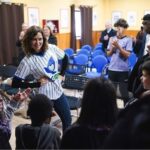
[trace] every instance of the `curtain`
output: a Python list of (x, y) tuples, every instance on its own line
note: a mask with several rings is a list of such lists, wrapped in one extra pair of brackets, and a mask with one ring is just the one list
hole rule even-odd
[(75, 25), (75, 5), (71, 5), (71, 34), (70, 47), (74, 49), (76, 52), (76, 38)]
[(81, 46), (86, 45), (84, 44), (88, 44), (92, 46), (93, 46), (92, 39), (92, 12), (93, 8), (89, 6), (80, 6), (81, 16)]
[(17, 57), (18, 53), (16, 47), (16, 42), (19, 36), (19, 34), (21, 30), (21, 24), (23, 23), (24, 19), (23, 8), (23, 4), (19, 5), (13, 4), (15, 3), (9, 4), (2, 3), (1, 5), (0, 3), (0, 64), (12, 64), (13, 62), (13, 58)]

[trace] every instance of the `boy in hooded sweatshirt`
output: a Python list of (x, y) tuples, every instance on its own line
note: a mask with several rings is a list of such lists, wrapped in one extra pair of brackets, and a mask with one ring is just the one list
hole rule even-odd
[(15, 131), (16, 137), (16, 149), (58, 149), (60, 144), (60, 136), (61, 134), (58, 129), (55, 128), (51, 126), (50, 125), (51, 118), (53, 113), (52, 112), (52, 103), (47, 96), (46, 96), (42, 94), (38, 94), (33, 97), (32, 97), (30, 102), (29, 105), (27, 113), (28, 115), (31, 119), (31, 124), (28, 124), (20, 125), (17, 127), (16, 128), (16, 133)]

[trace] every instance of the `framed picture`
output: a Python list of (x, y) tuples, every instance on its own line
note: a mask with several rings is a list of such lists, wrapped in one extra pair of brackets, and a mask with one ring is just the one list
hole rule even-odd
[(113, 26), (114, 24), (117, 20), (121, 18), (121, 12), (119, 11), (113, 11), (112, 14), (112, 22)]
[(28, 9), (28, 22), (29, 26), (35, 25), (39, 26), (39, 9), (38, 8), (30, 7)]
[(68, 9), (61, 9), (60, 12), (60, 22), (61, 28), (68, 28), (69, 24), (68, 26), (69, 22), (69, 14)]
[(131, 11), (127, 13), (127, 21), (130, 27), (131, 26), (135, 26), (136, 24), (137, 17), (137, 13), (132, 11)]
[(144, 13), (145, 14), (143, 15), (150, 14), (150, 10), (145, 10)]
[(93, 12), (92, 21), (93, 19), (93, 26), (96, 26), (98, 21), (98, 17), (96, 12)]
[(43, 28), (45, 24), (46, 25), (50, 27), (53, 33), (59, 33), (59, 21), (57, 20), (50, 20), (44, 19), (42, 20)]

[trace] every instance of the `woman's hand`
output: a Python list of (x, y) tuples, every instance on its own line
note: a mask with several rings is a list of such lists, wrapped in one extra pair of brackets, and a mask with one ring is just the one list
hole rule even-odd
[(42, 86), (48, 83), (49, 81), (47, 77), (44, 76), (42, 77), (38, 80), (41, 84), (41, 86)]
[(59, 79), (62, 81), (66, 80), (65, 79), (65, 76), (63, 76), (59, 75)]
[(4, 82), (3, 80), (1, 84), (6, 84), (10, 86), (12, 85), (12, 78), (8, 78), (4, 80)]

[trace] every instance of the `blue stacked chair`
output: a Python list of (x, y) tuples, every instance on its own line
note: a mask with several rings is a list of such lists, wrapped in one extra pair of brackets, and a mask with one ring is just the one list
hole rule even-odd
[(101, 46), (98, 46), (94, 48), (93, 51), (100, 50), (98, 51), (103, 51), (104, 52)]
[(102, 49), (103, 45), (102, 43), (97, 43), (95, 47), (96, 48), (97, 47), (101, 47)]
[(132, 52), (129, 57), (128, 59), (129, 61), (129, 66), (131, 72), (137, 60), (137, 58), (136, 54)]
[(84, 49), (82, 48), (81, 50), (77, 52), (77, 55), (83, 54), (89, 57), (90, 56), (90, 52), (86, 49)]
[(68, 69), (66, 71), (67, 75), (68, 74), (80, 75), (85, 73), (88, 62), (88, 56), (84, 55), (85, 54), (82, 54), (78, 55), (74, 57), (74, 61), (73, 64), (69, 64)]
[(91, 78), (100, 77), (104, 67), (105, 67), (106, 64), (107, 66), (108, 62), (105, 56), (101, 55), (99, 55), (95, 57), (92, 59), (91, 71), (85, 73), (85, 76), (89, 78)]
[(92, 59), (97, 56), (100, 55), (106, 56), (104, 55), (106, 54), (102, 51), (94, 51), (92, 54)]
[(91, 52), (92, 51), (92, 47), (91, 46), (87, 44), (88, 45), (84, 45), (80, 48), (82, 49), (86, 49)]
[(64, 51), (66, 55), (67, 53), (68, 57), (72, 56), (74, 54), (74, 50), (71, 48), (66, 48)]
[(66, 48), (64, 51), (67, 56), (68, 56), (69, 62), (70, 64), (73, 63), (74, 55), (74, 50), (71, 48)]

